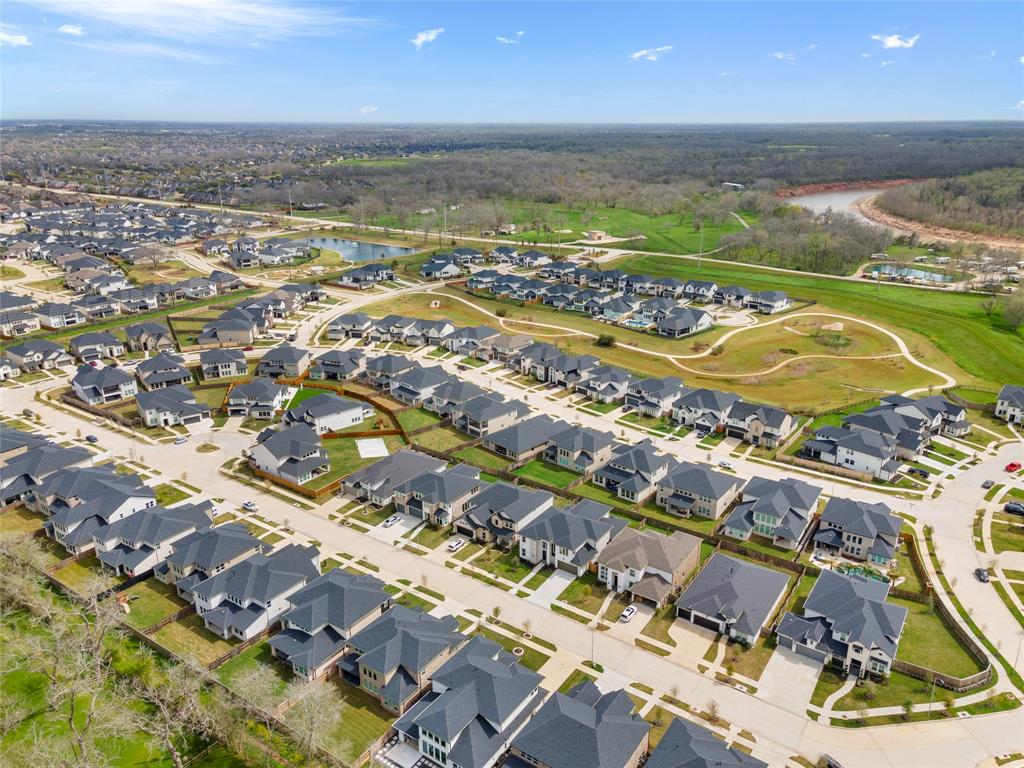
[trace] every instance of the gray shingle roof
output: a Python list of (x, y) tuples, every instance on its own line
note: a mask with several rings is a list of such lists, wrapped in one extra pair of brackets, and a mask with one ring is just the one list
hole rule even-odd
[(658, 745), (652, 752), (644, 768), (768, 768), (766, 763), (731, 747), (710, 730), (682, 718), (676, 718), (669, 726)]
[(756, 636), (775, 604), (785, 591), (789, 578), (787, 574), (721, 553), (716, 552), (688, 586), (676, 602), (677, 611), (694, 610), (702, 614), (722, 620), (742, 634)]

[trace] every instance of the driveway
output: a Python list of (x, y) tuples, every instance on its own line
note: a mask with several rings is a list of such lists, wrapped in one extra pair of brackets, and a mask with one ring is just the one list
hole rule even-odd
[(691, 661), (701, 661), (710, 646), (715, 641), (718, 635), (712, 630), (697, 626), (684, 620), (676, 620), (669, 629), (669, 635), (676, 643), (676, 647), (671, 656)]
[(574, 574), (557, 568), (540, 587), (535, 590), (533, 594), (526, 598), (530, 603), (546, 608), (562, 593), (575, 578)]
[(641, 633), (643, 629), (654, 615), (655, 611), (654, 607), (639, 601), (631, 603), (639, 610), (628, 623), (618, 622), (618, 616), (610, 617), (611, 621), (609, 630), (605, 634), (631, 644)]
[(409, 515), (399, 514), (399, 521), (387, 528), (383, 528), (383, 522), (369, 530), (368, 535), (378, 540), (389, 544), (402, 537), (423, 523), (421, 519)]
[(768, 701), (792, 713), (804, 714), (808, 706), (822, 668), (821, 664), (797, 654), (786, 648), (777, 648), (764, 670), (758, 683), (757, 697)]

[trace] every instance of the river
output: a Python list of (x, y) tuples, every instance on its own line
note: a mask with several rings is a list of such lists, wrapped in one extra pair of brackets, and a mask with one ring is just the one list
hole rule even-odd
[(830, 208), (835, 211), (842, 211), (847, 212), (866, 222), (879, 226), (850, 207), (859, 199), (875, 195), (885, 191), (883, 188), (863, 189), (826, 192), (806, 195), (789, 198), (786, 202), (790, 204), (800, 205), (810, 209), (816, 213), (821, 213)]

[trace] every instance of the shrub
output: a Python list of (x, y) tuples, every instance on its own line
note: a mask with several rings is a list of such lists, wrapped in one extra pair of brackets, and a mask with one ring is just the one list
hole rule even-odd
[(600, 334), (595, 342), (595, 345), (601, 347), (611, 347), (615, 345), (616, 341), (616, 337), (611, 334)]

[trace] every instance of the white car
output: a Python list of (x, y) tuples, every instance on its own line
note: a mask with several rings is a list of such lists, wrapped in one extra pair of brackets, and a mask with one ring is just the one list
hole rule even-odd
[(465, 539), (461, 538), (457, 538), (449, 542), (447, 549), (451, 553), (457, 552), (463, 548), (469, 542)]
[(730, 462), (722, 460), (724, 461), (718, 461), (718, 465), (720, 468), (727, 469), (732, 469), (732, 466)]
[(638, 610), (635, 605), (631, 605), (626, 607), (620, 615), (619, 621), (623, 623), (628, 623), (636, 614)]
[(382, 527), (386, 528), (390, 528), (400, 520), (400, 515), (392, 515), (383, 521)]
[(257, 507), (255, 503), (251, 501), (247, 501), (242, 504), (242, 508), (247, 511), (253, 512), (257, 510)]
[(187, 442), (188, 441), (188, 437), (184, 436), (179, 436), (174, 440), (174, 444), (177, 445), (181, 445)]

